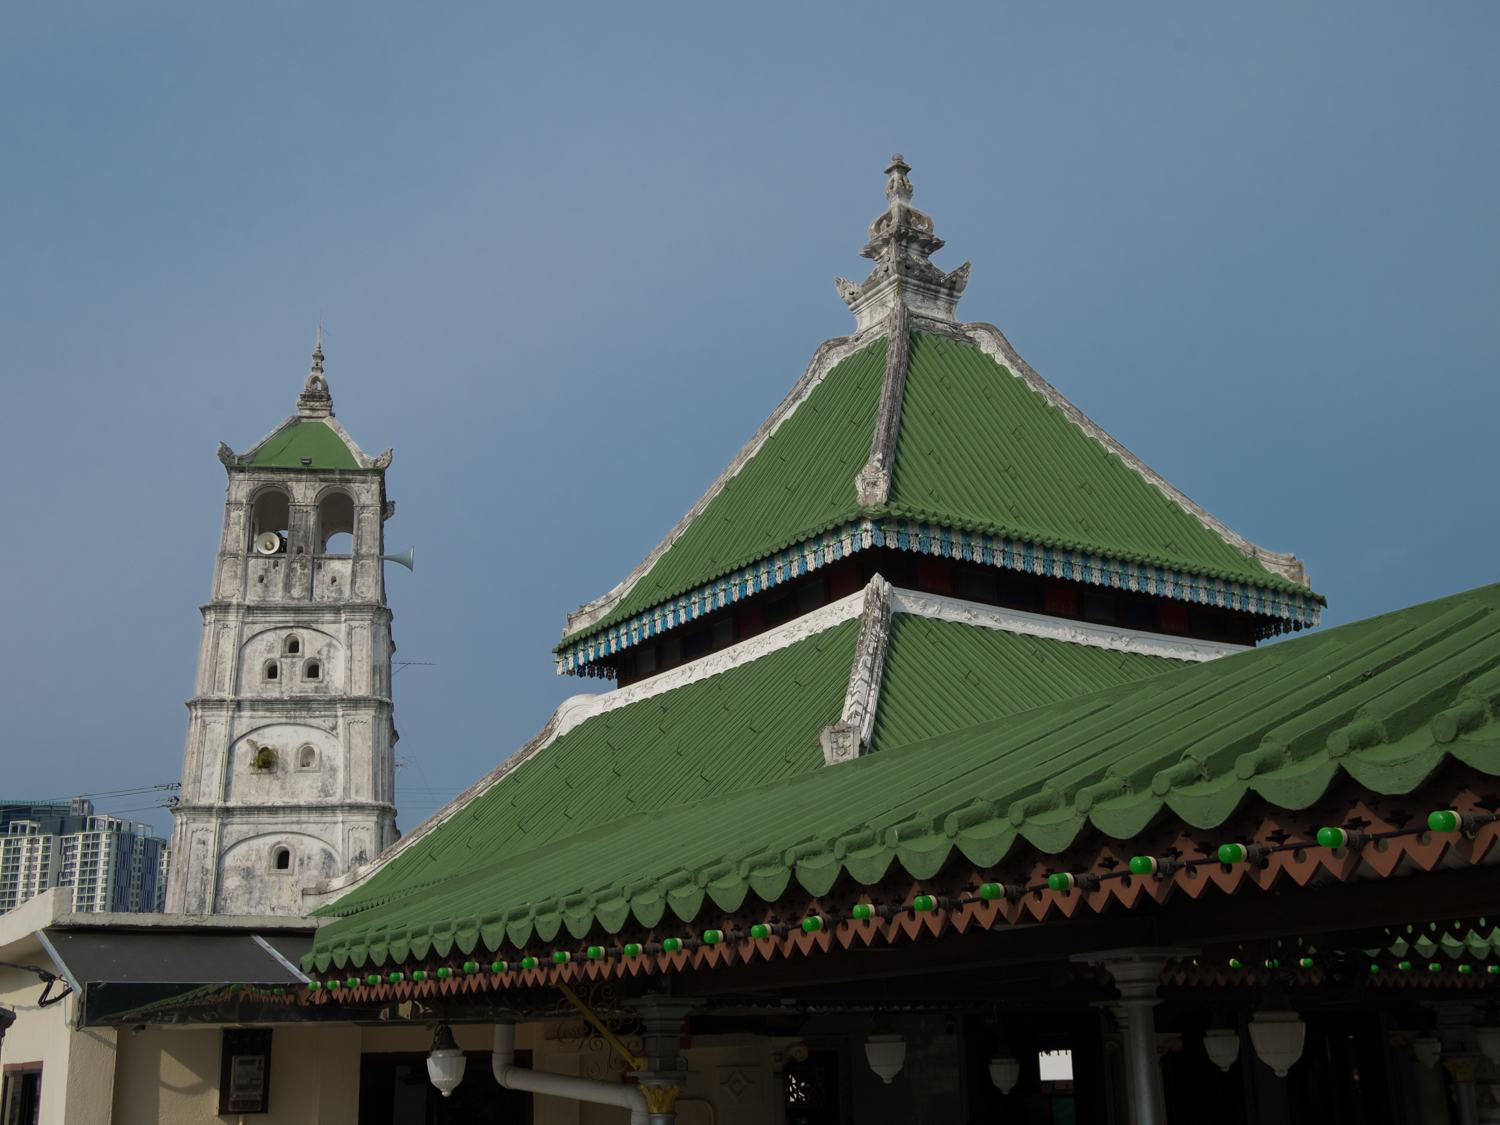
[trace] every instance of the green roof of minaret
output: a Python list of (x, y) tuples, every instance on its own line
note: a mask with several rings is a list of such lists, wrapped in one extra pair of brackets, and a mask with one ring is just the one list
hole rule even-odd
[(303, 467), (303, 458), (311, 460), (307, 467), (315, 469), (360, 469), (359, 465), (341, 437), (321, 420), (305, 420), (278, 433), (258, 449), (248, 464), (260, 467), (292, 468)]
[(320, 328), (311, 369), (298, 400), (298, 413), (287, 418), (248, 452), (238, 456), (222, 444), (218, 455), (228, 467), (327, 470), (355, 470), (384, 469), (390, 462), (389, 450), (374, 458), (366, 456), (333, 417), (331, 394), (323, 370)]

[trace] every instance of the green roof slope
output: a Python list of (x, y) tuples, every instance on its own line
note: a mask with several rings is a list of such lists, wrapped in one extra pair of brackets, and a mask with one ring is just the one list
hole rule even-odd
[(893, 515), (1159, 566), (1283, 589), (1290, 585), (1209, 529), (1070, 420), (1039, 393), (978, 348), (940, 337), (914, 332), (889, 504)]
[(1090, 830), (1127, 840), (1168, 810), (1201, 829), (1215, 828), (1251, 795), (1292, 810), (1309, 806), (1343, 773), (1381, 794), (1412, 793), (1451, 757), (1489, 774), (1500, 774), (1500, 732), (1492, 721), (1500, 696), (1500, 589), (1493, 586), (1153, 678), (1148, 692), (1129, 684), (651, 816), (626, 819), (429, 885), (423, 897), (343, 919), (320, 931), (309, 964), (361, 965), (484, 947), (585, 934), (596, 923), (615, 931), (631, 916), (655, 926), (667, 910), (687, 921), (710, 903), (734, 911), (749, 893), (773, 901), (795, 880), (811, 894), (824, 894), (843, 873), (872, 884), (895, 862), (915, 878), (929, 878), (957, 855), (982, 868), (998, 863), (1021, 840), (1056, 854)]
[(852, 665), (857, 618), (730, 670), (586, 719), (507, 775), (337, 904), (337, 913), (357, 910), (508, 856), (634, 813), (657, 813), (680, 804), (824, 767), (818, 731), (839, 717)]
[(893, 747), (1111, 687), (1131, 683), (1182, 667), (1176, 660), (1063, 642), (897, 612), (892, 618), (872, 741), (873, 748)]
[(328, 425), (320, 419), (302, 420), (268, 439), (249, 463), (258, 467), (301, 468), (303, 458), (311, 458), (310, 469), (359, 469), (360, 465), (342, 438)]
[[(394, 887), (407, 894), (433, 870), (445, 877), (480, 855), (488, 861), (638, 811), (650, 811), (824, 767), (817, 731), (839, 716), (853, 660), (856, 619), (724, 673), (592, 717), (547, 747), (337, 905), (335, 912), (352, 912), (391, 895)], [(897, 614), (892, 619), (875, 735), (878, 746), (929, 737), (1068, 697), (1160, 674), (1178, 662)]]
[(883, 375), (884, 339), (837, 364), (606, 616), (567, 635), (559, 649), (787, 548), (865, 515), (894, 531), (896, 520), (930, 524), (1124, 562), (1321, 598), (1263, 566), (1203, 524), (1031, 387), (976, 346), (913, 332), (888, 506), (866, 511), (858, 507), (854, 478), (869, 458)]
[(853, 512), (855, 476), (867, 460), (882, 383), (886, 344), (883, 338), (837, 364), (705, 508), (598, 628), (642, 611), (701, 582), (712, 579), (838, 524)]

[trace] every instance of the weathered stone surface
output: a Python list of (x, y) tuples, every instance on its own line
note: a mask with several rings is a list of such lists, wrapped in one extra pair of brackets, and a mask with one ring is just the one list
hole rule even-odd
[(911, 206), (913, 188), (907, 174), (911, 169), (898, 153), (886, 170), (888, 208), (870, 225), (870, 240), (860, 252), (863, 257), (874, 259), (875, 267), (862, 284), (836, 277), (836, 288), (857, 319), (859, 333), (886, 320), (897, 305), (904, 305), (914, 315), (950, 325), (955, 322), (956, 306), (969, 278), (969, 262), (947, 274), (929, 260), (930, 254), (945, 246), (944, 240), (935, 237), (933, 218)]
[[(382, 565), (384, 520), (394, 511), (384, 496), (384, 471), (390, 451), (373, 460), (354, 450), (363, 471), (256, 466), (220, 447), (229, 478), (224, 526), (209, 603), (202, 608), (204, 622), (194, 697), (187, 703), (190, 714), (166, 905), (169, 914), (302, 915), (305, 890), (350, 872), (396, 841), (390, 613), (385, 601)], [(319, 348), (299, 404), (299, 417), (331, 418), (332, 405)], [(328, 538), (343, 532), (353, 539), (348, 554), (327, 554)], [(269, 553), (257, 548), (257, 538), (269, 532), (284, 534), (284, 546)]]

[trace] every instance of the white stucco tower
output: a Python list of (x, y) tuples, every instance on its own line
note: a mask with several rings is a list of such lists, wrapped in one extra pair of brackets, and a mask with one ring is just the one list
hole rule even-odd
[(396, 839), (391, 678), (392, 639), (383, 583), (383, 522), (395, 511), (383, 488), (391, 451), (367, 457), (335, 421), (319, 345), (296, 412), (247, 453), (237, 455), (221, 443), (219, 455), (228, 472), (226, 511), (210, 601), (202, 610), (204, 620), (195, 694), (188, 704), (190, 714), (166, 905), (169, 914), (301, 915), (303, 890), (366, 863)]

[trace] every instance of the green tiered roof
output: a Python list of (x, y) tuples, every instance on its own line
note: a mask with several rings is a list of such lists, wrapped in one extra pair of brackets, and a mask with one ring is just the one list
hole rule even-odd
[[(1273, 573), (1211, 531), (1072, 422), (1026, 383), (974, 346), (915, 331), (890, 496), (883, 515), (1291, 592), (1306, 593), (1306, 588)], [(853, 479), (869, 454), (885, 351), (883, 337), (837, 366), (716, 496), (610, 614), (586, 630), (596, 632), (749, 564), (872, 512), (856, 505)]]
[[(615, 932), (630, 919), (654, 927), (667, 909), (686, 922), (705, 909), (737, 910), (749, 894), (773, 901), (795, 880), (812, 895), (824, 894), (843, 873), (868, 886), (896, 864), (913, 878), (927, 879), (958, 857), (981, 868), (991, 867), (1024, 841), (1055, 855), (1091, 831), (1126, 841), (1169, 811), (1204, 831), (1221, 824), (1251, 795), (1286, 809), (1309, 808), (1343, 774), (1384, 795), (1414, 793), (1449, 759), (1500, 774), (1500, 737), (1493, 722), (1500, 695), (1500, 589), (1492, 586), (1253, 651), (1163, 673), (1144, 692), (1135, 684), (1101, 690), (880, 752), (832, 768), (792, 769), (756, 788), (677, 804), (698, 765), (682, 759), (669, 772), (678, 782), (652, 814), (623, 817), (625, 801), (602, 802), (569, 833), (563, 823), (565, 780), (585, 780), (561, 758), (529, 767), (556, 796), (512, 814), (504, 785), (460, 813), (330, 912), (347, 916), (320, 931), (306, 966), (379, 964), (462, 949), (586, 934), (595, 923)], [(804, 668), (818, 686), (795, 708), (788, 693), (752, 701), (771, 686), (754, 671), (767, 657), (743, 670), (734, 708), (742, 718), (690, 739), (724, 753), (721, 737), (752, 715), (779, 724), (779, 710), (796, 711), (795, 722), (736, 742), (766, 762), (813, 757), (806, 733), (820, 707), (833, 706), (838, 685), (795, 649), (785, 650), (773, 674)], [(664, 696), (646, 706), (632, 723), (689, 715)], [(900, 678), (927, 663), (892, 652), (890, 693), (894, 707)], [(517, 817), (546, 822), (535, 847), (521, 848)], [(825, 633), (825, 645), (849, 643), (853, 634), (844, 627)], [(689, 745), (669, 740), (649, 752), (675, 757)], [(654, 739), (640, 731), (643, 742), (614, 744), (644, 754)], [(617, 793), (632, 781), (602, 768)], [(692, 709), (696, 720), (716, 705), (701, 697)], [(906, 625), (892, 639), (905, 645)]]
[[(844, 875), (869, 885), (895, 864), (924, 879), (957, 856), (989, 866), (1023, 840), (1055, 850), (1094, 828), (1127, 837), (1171, 808), (1197, 825), (1217, 824), (1252, 788), (1287, 805), (1320, 794), (1340, 770), (1410, 787), (1447, 754), (1489, 754), (1478, 736), (1421, 746), (1407, 720), (1451, 705), (1456, 686), (1500, 663), (1500, 627), (1486, 631), (1495, 591), (1290, 644), (1212, 660), (1236, 646), (1151, 635), (892, 588), (878, 575), (861, 592), (610, 694), (564, 705), (542, 736), (385, 854), (324, 912), (341, 918), (318, 934), (314, 962), (365, 965), (585, 932), (694, 916), (708, 903), (732, 911), (751, 894), (773, 901), (794, 881), (818, 895)], [(868, 548), (885, 546), (1249, 610), (1316, 619), (1297, 560), (1258, 551), (1173, 491), (1032, 373), (993, 327), (953, 322), (968, 266), (943, 274), (925, 256), (939, 246), (929, 218), (910, 208), (906, 164), (891, 165), (890, 211), (875, 222), (865, 253), (877, 266), (863, 285), (838, 282), (860, 325), (857, 336), (826, 344), (792, 395), (659, 551), (615, 592), (577, 614), (560, 662), (573, 669), (693, 617)], [(1393, 700), (1388, 742), (1322, 751), (1327, 734)]]
[[(950, 315), (968, 275), (967, 266), (943, 276), (925, 256), (943, 243), (931, 236), (931, 219), (906, 209), (918, 226), (892, 228), (878, 219), (865, 253), (879, 264), (863, 287), (839, 283), (861, 323), (856, 336), (827, 342), (791, 395), (667, 540), (617, 589), (574, 614), (558, 647), (560, 671), (576, 671), (658, 633), (872, 545), (889, 546), (1259, 613), (1298, 628), (1316, 623), (1323, 599), (1308, 588), (1299, 561), (1256, 548), (1191, 503), (1068, 403), (1020, 360), (997, 330), (986, 324), (958, 324)], [(874, 470), (888, 471), (886, 489), (862, 492), (855, 480)], [(881, 304), (911, 308), (910, 316), (884, 315)], [(910, 243), (886, 242), (893, 228)], [(893, 349), (892, 332), (910, 345)]]

